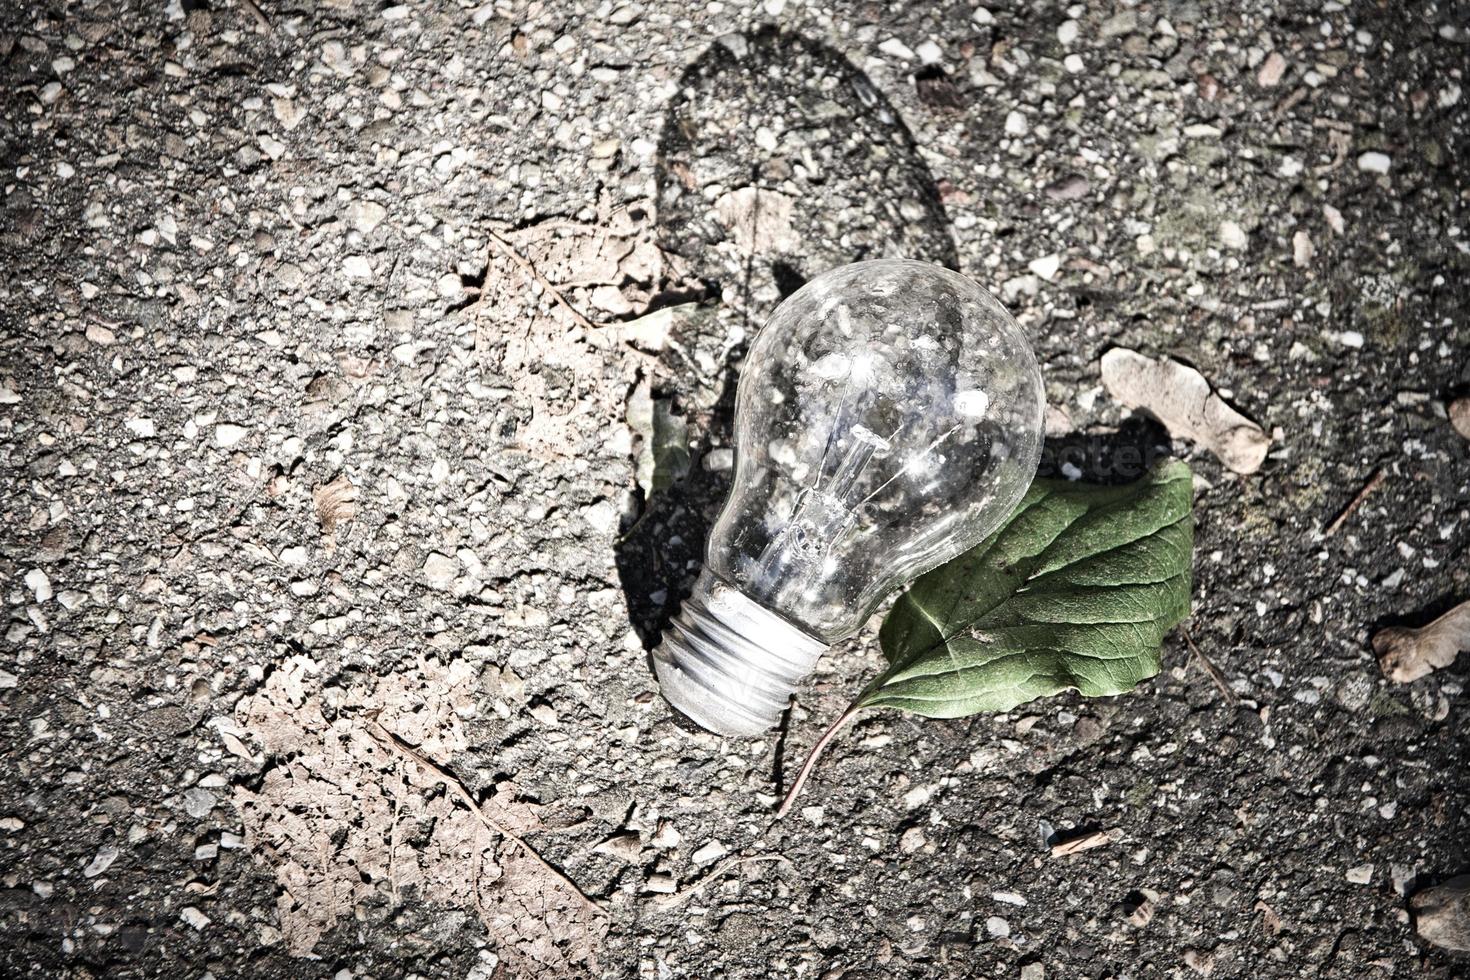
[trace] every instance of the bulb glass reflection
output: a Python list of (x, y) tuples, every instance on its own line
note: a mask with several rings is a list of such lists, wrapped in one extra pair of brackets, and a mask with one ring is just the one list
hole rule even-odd
[(704, 574), (653, 657), (666, 698), (701, 725), (724, 734), (755, 734), (776, 722), (791, 692), (828, 645), (856, 632), (885, 597), (917, 575), (967, 550), (995, 530), (1028, 489), (1039, 460), (1044, 399), (1040, 372), (1019, 326), (998, 302), (972, 280), (933, 264), (904, 260), (878, 260), (844, 266), (817, 277), (782, 303), (754, 340), (742, 371), (737, 395), (734, 486), (709, 538)]

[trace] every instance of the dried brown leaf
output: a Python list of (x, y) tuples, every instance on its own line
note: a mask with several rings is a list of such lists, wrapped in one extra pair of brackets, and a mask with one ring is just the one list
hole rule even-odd
[(1186, 951), (1183, 958), (1185, 965), (1198, 974), (1208, 977), (1213, 973), (1215, 966), (1215, 954), (1191, 949)]
[(492, 230), (482, 291), (467, 310), (476, 326), (476, 351), (482, 363), (508, 387), (521, 417), (512, 439), (516, 447), (538, 455), (570, 457), (589, 452), (609, 421), (596, 414), (621, 402), (621, 376), (612, 359), (631, 354), (616, 326), (597, 323), (602, 314), (625, 315), (646, 307), (663, 274), (662, 254), (654, 244), (649, 207), (641, 205), (614, 210), (605, 207), (594, 223), (548, 220), (522, 228)]
[(1378, 654), (1383, 675), (1397, 683), (1409, 683), (1453, 663), (1460, 652), (1470, 649), (1470, 600), (1459, 605), (1422, 628), (1390, 627), (1379, 631), (1372, 639), (1374, 650)]
[(1462, 397), (1453, 401), (1449, 407), (1448, 412), (1451, 423), (1456, 432), (1464, 438), (1470, 440), (1470, 397)]
[(1276, 936), (1283, 930), (1283, 922), (1278, 915), (1266, 902), (1262, 900), (1255, 903), (1254, 910), (1262, 913), (1262, 928), (1267, 936)]
[(715, 202), (714, 209), (718, 217), (739, 249), (746, 255), (765, 255), (795, 250), (801, 242), (793, 227), (794, 199), (778, 192), (747, 186), (724, 194)]
[(1102, 380), (1109, 392), (1127, 407), (1143, 409), (1160, 420), (1172, 435), (1197, 442), (1219, 458), (1226, 467), (1239, 474), (1255, 473), (1263, 463), (1271, 441), (1261, 427), (1234, 409), (1212, 391), (1210, 384), (1199, 372), (1179, 362), (1167, 358), (1153, 359), (1126, 348), (1115, 348), (1105, 353), (1101, 362)]
[(1416, 893), (1410, 903), (1415, 912), (1416, 929), (1420, 936), (1429, 942), (1446, 949), (1470, 953), (1470, 875), (1460, 875), (1441, 884)]
[(316, 512), (323, 534), (329, 537), (333, 535), (337, 526), (341, 523), (352, 520), (356, 515), (357, 489), (344, 473), (331, 482), (315, 487), (312, 492)]
[[(241, 813), (249, 852), (274, 870), (281, 892), (277, 902), (282, 938), (292, 955), (309, 955), (324, 934), (356, 911), (411, 901), (473, 910), (485, 924), (496, 952), (515, 976), (548, 977), (593, 972), (604, 923), (574, 885), (544, 862), (518, 835), (541, 828), (537, 806), (521, 801), (512, 784), (504, 781), (479, 802), (442, 765), (467, 746), (463, 720), (475, 710), (477, 672), (462, 659), (443, 663), (428, 658), (364, 691), (331, 691), (332, 721), (327, 720), (317, 663), (299, 654), (280, 665), (257, 692), (238, 703), (234, 728), (226, 719), (217, 728), (244, 731), (262, 746), (266, 767), (256, 788), (236, 785), (233, 801)], [(439, 789), (446, 780), (454, 782), (448, 795)], [(392, 732), (387, 744), (373, 733)]]

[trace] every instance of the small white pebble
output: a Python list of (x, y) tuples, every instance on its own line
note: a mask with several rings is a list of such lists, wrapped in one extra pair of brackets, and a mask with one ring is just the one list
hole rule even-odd
[(1360, 171), (1381, 174), (1388, 174), (1391, 164), (1391, 158), (1386, 154), (1374, 151), (1362, 153), (1358, 158), (1357, 164)]
[(933, 793), (933, 787), (927, 786), (916, 786), (908, 791), (903, 799), (906, 810), (913, 810), (928, 803)]
[(428, 585), (432, 588), (442, 590), (448, 590), (452, 585), (459, 572), (459, 564), (456, 558), (437, 553), (431, 553), (426, 559), (424, 566), (425, 577)]
[(183, 908), (180, 914), (180, 918), (188, 925), (197, 930), (202, 930), (208, 926), (211, 922), (210, 918), (197, 908), (192, 906)]
[(48, 576), (40, 569), (33, 569), (26, 573), (24, 580), (26, 586), (32, 590), (36, 602), (46, 602), (52, 598), (53, 592)]
[(230, 423), (222, 423), (216, 426), (214, 436), (216, 445), (222, 448), (227, 448), (235, 446), (247, 436), (249, 430), (242, 426)]
[(879, 49), (882, 53), (905, 60), (913, 60), (916, 56), (913, 50), (896, 38), (891, 38), (879, 44)]
[(1293, 258), (1295, 266), (1303, 268), (1309, 267), (1315, 254), (1315, 249), (1308, 232), (1299, 229), (1293, 236)]
[(1028, 269), (1043, 280), (1051, 281), (1060, 268), (1060, 258), (1058, 254), (1054, 253), (1032, 260), (1028, 265)]
[(726, 855), (729, 850), (717, 839), (709, 842), (694, 852), (691, 857), (696, 864), (708, 864)]
[(110, 844), (101, 847), (92, 860), (83, 870), (84, 877), (89, 878), (95, 877), (103, 873), (112, 865), (121, 852), (116, 846)]
[(650, 893), (661, 894), (672, 894), (676, 892), (677, 886), (673, 878), (666, 874), (654, 874), (649, 877), (645, 886), (645, 890)]
[(1324, 204), (1322, 208), (1324, 219), (1333, 232), (1338, 235), (1344, 234), (1345, 228), (1345, 223), (1341, 212), (1336, 208), (1329, 204)]
[(672, 822), (667, 820), (661, 820), (658, 825), (657, 829), (651, 840), (652, 847), (659, 849), (672, 849), (678, 846), (683, 838)]

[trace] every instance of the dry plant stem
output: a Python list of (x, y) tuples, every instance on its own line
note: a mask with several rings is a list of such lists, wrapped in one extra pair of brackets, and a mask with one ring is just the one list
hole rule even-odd
[(599, 328), (575, 308), (562, 294), (557, 287), (548, 280), (526, 259), (517, 252), (507, 241), (494, 231), (487, 229), (486, 233), (494, 244), (514, 263), (538, 282), (559, 305), (563, 307), (574, 320), (585, 329), (595, 331)]
[(1335, 534), (1358, 509), (1364, 502), (1385, 480), (1385, 471), (1379, 468), (1353, 499), (1327, 527), (1323, 533), (1324, 537), (1329, 537)]
[(666, 900), (658, 904), (666, 908), (677, 907), (687, 901), (697, 892), (735, 867), (746, 864), (772, 861), (790, 864), (790, 859), (780, 854), (767, 854), (761, 855), (733, 856), (722, 861), (699, 879), (675, 895), (668, 896)]
[(779, 808), (774, 819), (781, 820), (788, 812), (804, 786), (820, 756), (831, 741), (845, 726), (851, 722), (862, 709), (858, 703), (854, 702), (828, 727), (809, 752)]
[(1117, 840), (1123, 835), (1119, 829), (1115, 828), (1110, 830), (1094, 832), (1056, 844), (1052, 847), (1050, 852), (1052, 857), (1063, 857), (1110, 844)]
[(376, 721), (372, 721), (368, 734), (382, 745), (427, 770), (443, 782), (465, 807), (471, 811), (483, 825), (511, 841), (547, 872), (565, 884), (594, 914), (605, 917), (608, 913), (584, 894), (577, 885), (549, 863), (526, 841), (485, 814), (463, 783), (449, 771), (401, 739)]
[(1239, 698), (1229, 686), (1227, 680), (1223, 674), (1209, 658), (1205, 656), (1195, 643), (1187, 630), (1181, 629), (1182, 634), (1190, 650), (1210, 677), (1221, 694), (1227, 704), (1233, 707), (1238, 704)]

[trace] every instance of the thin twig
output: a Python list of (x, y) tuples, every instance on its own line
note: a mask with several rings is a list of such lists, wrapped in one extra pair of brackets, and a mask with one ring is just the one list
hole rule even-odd
[(722, 861), (696, 881), (674, 895), (667, 896), (658, 903), (663, 907), (670, 908), (681, 905), (701, 889), (719, 878), (734, 867), (750, 863), (758, 863), (772, 861), (790, 864), (791, 860), (781, 854), (763, 854), (761, 855), (736, 855)]
[(510, 245), (507, 241), (494, 231), (487, 228), (486, 233), (494, 244), (523, 271), (539, 282), (552, 298), (569, 313), (576, 322), (585, 329), (595, 331), (600, 328), (578, 311), (552, 283), (548, 280), (525, 258)]
[(1233, 707), (1238, 704), (1239, 699), (1235, 692), (1230, 688), (1224, 675), (1218, 668), (1196, 645), (1187, 629), (1180, 629), (1190, 650), (1212, 680), (1224, 698), (1227, 704)]
[(797, 798), (820, 756), (833, 738), (849, 723), (853, 720), (862, 708), (854, 701), (826, 730), (811, 749), (780, 806), (774, 819), (778, 821), (784, 818)]
[(583, 901), (586, 907), (595, 914), (606, 917), (608, 913), (588, 897), (571, 879), (547, 862), (529, 843), (489, 816), (483, 811), (467, 788), (454, 774), (406, 742), (374, 720), (367, 733), (382, 745), (427, 770), (446, 785), (453, 794), (487, 827), (517, 845), (523, 853), (560, 881)]
[(395, 905), (399, 898), (398, 884), (394, 869), (397, 846), (397, 838), (402, 797), (407, 793), (406, 760), (400, 759), (396, 768), (399, 779), (399, 784), (394, 796), (393, 816), (390, 831), (389, 869), (388, 870), (389, 880)]
[(1386, 474), (1383, 469), (1378, 469), (1371, 477), (1365, 485), (1353, 499), (1328, 526), (1323, 533), (1324, 537), (1329, 537), (1336, 533), (1364, 502), (1385, 480)]
[(1117, 828), (1094, 832), (1066, 840), (1053, 845), (1050, 852), (1052, 857), (1061, 857), (1071, 855), (1083, 851), (1111, 844), (1122, 836), (1122, 830)]

